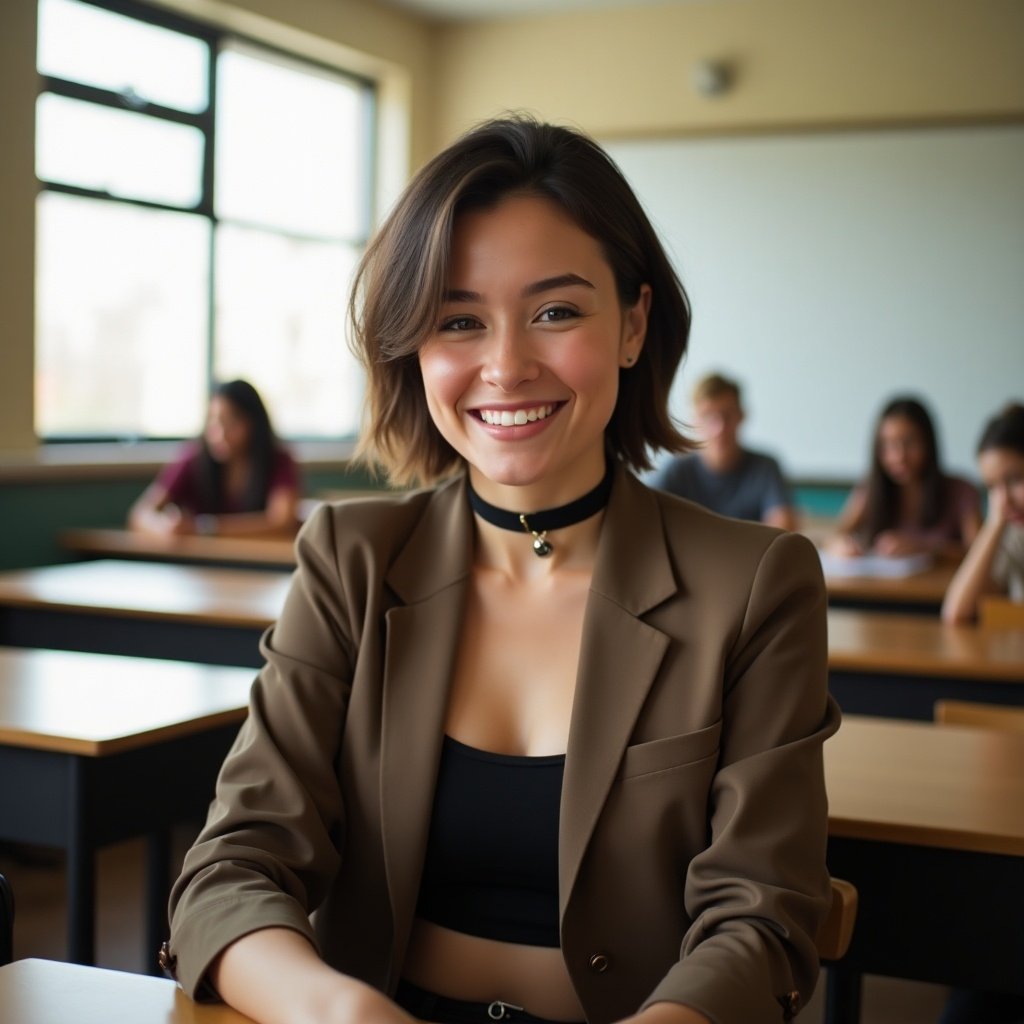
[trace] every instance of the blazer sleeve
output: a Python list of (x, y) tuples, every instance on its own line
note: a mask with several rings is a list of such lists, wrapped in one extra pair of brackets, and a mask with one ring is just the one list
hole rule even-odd
[(266, 664), (252, 686), (248, 717), (221, 769), (205, 827), (188, 855), (170, 898), (171, 924), (170, 953), (178, 979), (189, 995), (212, 995), (203, 980), (213, 959), (233, 941), (253, 931), (274, 926), (295, 929), (317, 945), (308, 915), (317, 906), (337, 868), (345, 818), (335, 766), (350, 692), (353, 657), (352, 631), (345, 620), (331, 518), (325, 508), (312, 517), (297, 541), (298, 566), (278, 623), (265, 634), (260, 645)]
[(726, 660), (720, 760), (711, 785), (709, 844), (689, 864), (684, 896), (692, 923), (683, 941), (681, 956), (644, 1004), (667, 1001), (693, 1006), (719, 1024), (751, 1024), (788, 1019), (813, 990), (819, 966), (814, 939), (828, 907), (830, 887), (826, 864), (827, 812), (822, 753), (823, 741), (838, 729), (839, 713), (827, 690), (826, 596), (819, 561), (812, 545), (798, 534), (780, 534), (769, 544), (753, 576), (742, 624)]

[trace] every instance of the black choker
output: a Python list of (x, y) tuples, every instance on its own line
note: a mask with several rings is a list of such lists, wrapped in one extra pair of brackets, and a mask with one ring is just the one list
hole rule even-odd
[(500, 528), (515, 531), (524, 530), (533, 536), (533, 550), (538, 557), (547, 557), (554, 549), (546, 537), (549, 531), (564, 528), (586, 520), (604, 508), (608, 501), (614, 476), (612, 464), (609, 460), (604, 477), (596, 487), (581, 497), (565, 505), (529, 514), (521, 514), (509, 511), (490, 504), (483, 499), (467, 480), (469, 502), (474, 512), (487, 522)]

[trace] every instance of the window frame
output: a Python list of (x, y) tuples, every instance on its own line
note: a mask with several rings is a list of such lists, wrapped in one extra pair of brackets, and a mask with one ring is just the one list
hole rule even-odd
[[(133, 112), (199, 129), (204, 139), (199, 202), (192, 206), (114, 195), (106, 191), (43, 179), (37, 175), (38, 195), (51, 192), (169, 212), (193, 214), (206, 218), (210, 224), (207, 281), (206, 381), (208, 392), (215, 384), (217, 266), (216, 261), (217, 232), (222, 223), (257, 229), (293, 240), (343, 242), (360, 250), (365, 248), (373, 225), (379, 164), (378, 141), (379, 100), (377, 84), (372, 78), (240, 33), (131, 0), (75, 0), (84, 4), (196, 38), (207, 44), (207, 108), (195, 114), (147, 101), (134, 102), (121, 93), (39, 72), (37, 98), (48, 93), (116, 110)], [(215, 163), (218, 60), (223, 52), (235, 44), (243, 51), (275, 55), (287, 64), (319, 70), (332, 77), (347, 79), (362, 92), (362, 141), (366, 155), (361, 170), (364, 200), (361, 232), (350, 238), (311, 234), (217, 215), (215, 199)], [(37, 441), (43, 446), (60, 446), (123, 444), (155, 444), (184, 441), (195, 434), (177, 436), (153, 435), (119, 436), (107, 434), (42, 434), (35, 423)], [(289, 435), (286, 440), (329, 445), (353, 441), (350, 435)], [(39, 325), (36, 321), (33, 349), (39, 342)]]

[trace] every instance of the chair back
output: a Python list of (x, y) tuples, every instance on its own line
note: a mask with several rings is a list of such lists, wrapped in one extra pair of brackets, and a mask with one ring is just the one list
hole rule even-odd
[(12, 887), (4, 875), (0, 873), (0, 967), (9, 963), (13, 960), (13, 933), (14, 911), (14, 899)]
[(987, 596), (982, 598), (979, 604), (979, 626), (984, 629), (1003, 630), (1024, 630), (1024, 603), (1012, 601), (1005, 597), (999, 596)]
[(1019, 707), (949, 699), (935, 702), (933, 714), (936, 723), (947, 725), (965, 725), (1024, 733), (1024, 708)]
[(833, 877), (831, 881), (832, 899), (830, 910), (816, 937), (816, 944), (820, 958), (824, 961), (838, 961), (846, 954), (851, 941), (857, 914), (858, 896), (856, 887), (848, 881)]

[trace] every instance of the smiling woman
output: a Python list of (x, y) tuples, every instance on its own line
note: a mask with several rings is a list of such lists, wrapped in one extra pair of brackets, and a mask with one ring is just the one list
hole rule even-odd
[(249, 718), (222, 771), (213, 808), (173, 893), (172, 938), (163, 958), (191, 993), (218, 995), (259, 1021), (375, 1022), (633, 1022), (641, 1024), (752, 1024), (789, 1019), (812, 989), (817, 972), (814, 938), (829, 898), (821, 743), (838, 725), (826, 688), (825, 596), (817, 554), (803, 537), (723, 518), (642, 485), (630, 471), (648, 466), (648, 449), (689, 447), (669, 418), (666, 398), (689, 334), (689, 305), (652, 228), (621, 174), (596, 144), (577, 131), (511, 118), (478, 127), (422, 169), (366, 253), (354, 301), (355, 345), (370, 382), (364, 457), (382, 462), (393, 480), (431, 485), (413, 493), (321, 507), (299, 535), (297, 572), (281, 619), (263, 641), (267, 663), (254, 687)]

